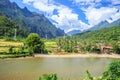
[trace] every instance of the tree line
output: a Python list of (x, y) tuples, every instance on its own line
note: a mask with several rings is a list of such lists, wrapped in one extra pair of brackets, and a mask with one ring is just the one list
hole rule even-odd
[[(7, 40), (12, 39), (13, 39), (15, 35), (15, 33), (16, 33), (16, 37), (20, 37), (23, 38), (27, 36), (28, 34), (28, 32), (24, 29), (20, 27), (20, 26), (15, 23), (10, 19), (4, 16), (0, 13), (0, 38), (3, 38), (1, 39), (5, 38), (6, 40), (9, 39)], [(16, 32), (15, 31), (16, 28)]]

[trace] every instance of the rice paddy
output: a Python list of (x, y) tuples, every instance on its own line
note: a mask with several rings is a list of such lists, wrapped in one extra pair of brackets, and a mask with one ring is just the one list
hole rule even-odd
[(16, 42), (4, 41), (1, 40), (0, 43), (0, 52), (4, 52), (8, 51), (8, 50), (11, 46), (15, 48), (17, 48), (21, 46), (23, 46), (23, 42)]

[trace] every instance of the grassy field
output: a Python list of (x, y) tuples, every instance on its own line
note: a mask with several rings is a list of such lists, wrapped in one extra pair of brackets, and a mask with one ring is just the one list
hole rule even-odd
[(57, 51), (57, 45), (55, 41), (53, 40), (48, 40), (46, 41), (45, 42), (45, 47), (47, 51), (53, 52)]
[(0, 39), (0, 58), (10, 58), (20, 56), (22, 56), (22, 53), (21, 55), (7, 54), (6, 54), (9, 50), (10, 47), (14, 47), (15, 50), (19, 49), (19, 47), (23, 46), (23, 42), (17, 42), (7, 41)]
[(0, 52), (4, 52), (8, 51), (8, 49), (12, 46), (15, 48), (17, 48), (21, 46), (23, 46), (23, 42), (16, 42), (4, 41), (1, 40), (0, 43)]
[[(23, 42), (17, 42), (5, 41), (1, 39), (0, 42), (0, 52), (4, 52), (8, 51), (8, 49), (12, 46), (17, 49), (18, 48), (22, 46), (23, 46)], [(53, 40), (46, 40), (44, 41), (45, 43), (45, 49), (48, 51), (53, 52), (57, 50), (57, 45), (55, 41)]]
[[(29, 53), (27, 54), (22, 53), (24, 54), (5, 54), (9, 52), (10, 47), (14, 47), (15, 48), (13, 49), (18, 51), (21, 46), (24, 46), (23, 42), (17, 42), (11, 41), (7, 41), (0, 39), (0, 58), (14, 58), (18, 57), (29, 56)], [(57, 51), (57, 45), (55, 41), (56, 40), (46, 40), (44, 41), (45, 45), (45, 49), (49, 52), (53, 52)]]

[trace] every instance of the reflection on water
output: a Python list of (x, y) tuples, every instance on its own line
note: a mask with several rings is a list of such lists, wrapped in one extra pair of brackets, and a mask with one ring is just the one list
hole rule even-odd
[(28, 58), (30, 59), (6, 59), (0, 60), (0, 80), (38, 80), (39, 76), (43, 75), (41, 74), (50, 73), (57, 73), (59, 79), (64, 79), (64, 80), (68, 79), (75, 80), (79, 80), (81, 76), (82, 77), (85, 77), (85, 71), (88, 70), (89, 70), (90, 73), (94, 76), (100, 76), (103, 72), (105, 68), (113, 59), (107, 58), (30, 58), (32, 59)]

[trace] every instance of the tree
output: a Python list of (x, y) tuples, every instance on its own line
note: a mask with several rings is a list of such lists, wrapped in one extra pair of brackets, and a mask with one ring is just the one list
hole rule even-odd
[(120, 80), (120, 60), (115, 61), (111, 62), (104, 73), (103, 72), (102, 80)]
[(25, 41), (25, 43), (28, 47), (30, 53), (43, 53), (44, 51), (44, 43), (41, 39), (38, 34), (34, 33), (30, 33), (32, 34), (29, 34)]
[(119, 46), (115, 44), (114, 47), (113, 45), (114, 51), (115, 53), (120, 54), (120, 47)]
[[(16, 23), (10, 19), (4, 16), (0, 13), (0, 38), (5, 38), (7, 40), (13, 40), (13, 39), (15, 32), (17, 34), (16, 36), (17, 38), (20, 37), (18, 38), (26, 37), (28, 35), (29, 31), (26, 30), (24, 26), (21, 26)], [(16, 32), (15, 31), (16, 28)], [(24, 28), (23, 29), (23, 27), (24, 27)]]
[(78, 50), (75, 48), (77, 45), (77, 41), (75, 41), (69, 38), (58, 38), (57, 42), (56, 42), (60, 52), (62, 48), (65, 52), (76, 52), (77, 54)]

